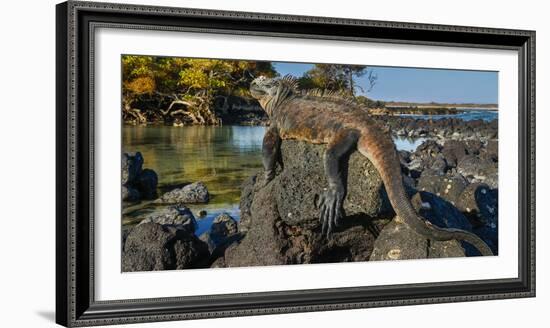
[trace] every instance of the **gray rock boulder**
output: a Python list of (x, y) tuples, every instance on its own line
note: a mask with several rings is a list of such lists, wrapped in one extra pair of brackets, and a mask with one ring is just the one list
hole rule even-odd
[(240, 211), (239, 231), (243, 232), (247, 231), (251, 220), (252, 214), (250, 210), (253, 199), (254, 193), (254, 187), (258, 176), (261, 176), (262, 172), (251, 176), (245, 180), (241, 186), (241, 194), (239, 207)]
[(333, 233), (329, 239), (322, 235), (319, 227), (314, 228), (307, 224), (291, 225), (280, 219), (276, 206), (276, 200), (273, 194), (273, 183), (256, 192), (251, 210), (254, 214), (248, 231), (242, 240), (227, 247), (223, 257), (218, 259), (212, 265), (216, 267), (233, 267), (269, 265), (348, 262), (357, 261), (367, 261), (372, 251), (376, 233), (386, 222), (378, 221), (373, 223), (367, 216), (355, 216), (346, 218), (346, 222)]
[(191, 184), (187, 185), (182, 188), (178, 188), (170, 191), (161, 196), (158, 200), (158, 202), (167, 203), (185, 203), (189, 204), (198, 203), (208, 203), (210, 196), (208, 190), (206, 186), (203, 182), (196, 182)]
[(499, 185), (498, 187), (499, 180), (498, 177), (498, 173), (497, 171), (493, 171), (482, 180), (481, 181), (485, 183), (491, 187), (493, 189), (498, 189)]
[(195, 218), (193, 214), (190, 209), (182, 205), (176, 205), (163, 208), (152, 213), (147, 215), (139, 224), (140, 225), (148, 223), (154, 223), (164, 225), (170, 225), (175, 227), (175, 228), (184, 230), (191, 234), (195, 232), (197, 228), (197, 223)]
[[(252, 201), (249, 209), (243, 210), (252, 213), (248, 230), (245, 237), (239, 243), (233, 244), (224, 251), (224, 260), (217, 260), (218, 265), (222, 264), (228, 267), (251, 266), (286, 264), (286, 262), (275, 226), (275, 221), (280, 221), (273, 192), (274, 183), (270, 183), (262, 189), (256, 192), (251, 195)], [(251, 189), (256, 184), (255, 180), (247, 180), (252, 184)]]
[[(491, 247), (488, 232), (484, 231), (477, 231), (472, 225), (470, 221), (457, 207), (440, 197), (431, 193), (420, 191), (412, 197), (411, 201), (416, 210), (419, 215), (436, 226), (446, 228), (454, 228), (469, 231), (475, 233)], [(461, 242), (462, 247), (464, 248), (467, 256), (476, 256), (480, 254), (473, 246), (467, 243)]]
[(467, 180), (459, 174), (451, 175), (429, 175), (423, 173), (419, 179), (417, 185), (417, 190), (428, 192), (440, 197), (451, 203), (452, 205), (456, 205), (460, 199), (462, 193), (468, 184)]
[(406, 167), (411, 177), (416, 179), (425, 171), (429, 171), (429, 175), (441, 175), (445, 173), (448, 167), (446, 160), (442, 154), (441, 156), (441, 151), (442, 147), (435, 140), (428, 139), (421, 144), (417, 148), (410, 156), (410, 160)]
[(207, 243), (211, 252), (217, 249), (227, 247), (231, 243), (236, 241), (240, 239), (241, 237), (238, 230), (238, 224), (236, 220), (226, 213), (222, 213), (215, 218), (211, 226), (209, 231), (200, 236), (200, 239)]
[(457, 163), (465, 156), (468, 154), (467, 150), (467, 146), (464, 141), (452, 140), (447, 140), (444, 144), (441, 152), (449, 166), (456, 167)]
[[(432, 172), (432, 175), (437, 175), (441, 176), (445, 174), (447, 172), (448, 166), (447, 162), (443, 155), (441, 154), (437, 154), (433, 160), (430, 167), (429, 166), (429, 171)], [(423, 171), (422, 175), (426, 175), (424, 173), (427, 171)]]
[[(319, 211), (316, 205), (317, 201), (327, 184), (323, 164), (324, 145), (313, 145), (296, 141), (284, 141), (281, 147), (284, 169), (273, 182), (278, 212), (280, 217), (285, 223), (294, 224), (317, 223)], [(358, 215), (358, 214), (377, 217), (391, 214), (392, 210), (380, 177), (373, 165), (363, 156), (356, 151), (351, 154), (347, 170), (347, 196), (343, 206), (347, 216)]]
[(471, 182), (484, 182), (488, 184), (491, 188), (498, 188), (498, 164), (489, 159), (483, 158), (473, 155), (467, 155), (458, 163), (457, 168), (457, 172), (461, 174), (465, 177)]
[(434, 157), (441, 152), (442, 146), (435, 141), (436, 140), (428, 139), (418, 146), (414, 153), (412, 155), (416, 158), (428, 159)]
[(498, 224), (498, 190), (490, 188), (487, 184), (481, 183), (473, 183), (466, 187), (461, 194), (457, 203), (457, 208), (460, 210), (473, 220), (477, 220), (480, 224), (484, 224), (495, 228)]
[(498, 140), (489, 140), (485, 148), (488, 153), (496, 155), (496, 158), (498, 158)]
[(470, 231), (472, 230), (472, 226), (466, 217), (454, 206), (443, 198), (428, 192), (421, 191), (414, 195), (411, 200), (414, 207), (419, 215), (433, 224), (440, 227), (447, 228), (455, 228)]
[(210, 255), (207, 245), (192, 234), (169, 225), (163, 225), (149, 222), (137, 226), (132, 229), (126, 238), (122, 255), (122, 272), (144, 271), (167, 270), (205, 267)]
[(429, 242), (426, 238), (418, 234), (405, 224), (396, 218), (382, 229), (374, 244), (374, 248), (370, 257), (370, 261), (391, 260), (422, 259), (431, 258), (458, 257), (465, 257), (465, 252), (460, 243), (456, 241), (433, 241)]
[(122, 248), (122, 252), (124, 252), (124, 247), (126, 240), (132, 229), (132, 227), (125, 225), (123, 225), (121, 231), (121, 239), (122, 243), (121, 244)]
[(414, 179), (420, 177), (422, 172), (425, 168), (424, 164), (422, 159), (418, 157), (413, 157), (405, 166), (408, 172), (407, 172), (410, 177)]
[(485, 146), (485, 145), (481, 140), (475, 139), (470, 139), (464, 141), (466, 145), (466, 149), (468, 154), (477, 155), (479, 155), (481, 151)]
[(210, 231), (210, 237), (217, 245), (220, 244), (229, 237), (238, 233), (238, 226), (236, 220), (232, 218), (229, 214), (223, 213), (216, 217), (213, 222)]
[(246, 223), (246, 235), (239, 241), (230, 245), (221, 257), (214, 261), (213, 266), (224, 266), (228, 267), (286, 264), (344, 262), (349, 261), (366, 261), (370, 256), (373, 246), (376, 232), (388, 221), (381, 219), (374, 222), (371, 217), (390, 217), (392, 211), (379, 176), (372, 164), (358, 153), (351, 154), (348, 169), (348, 195), (344, 206), (346, 213), (342, 226), (337, 229), (328, 241), (321, 233), (321, 228), (318, 220), (319, 210), (315, 205), (316, 196), (327, 186), (322, 163), (322, 155), (325, 147), (296, 141), (284, 141), (282, 145), (284, 168), (269, 184), (263, 186), (263, 176), (250, 178), (245, 182), (241, 199), (241, 214)]

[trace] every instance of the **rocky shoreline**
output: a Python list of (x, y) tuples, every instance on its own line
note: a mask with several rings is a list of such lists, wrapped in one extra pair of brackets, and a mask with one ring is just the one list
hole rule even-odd
[(195, 234), (197, 227), (197, 221), (191, 211), (183, 205), (179, 204), (162, 209), (151, 214), (134, 227), (123, 227), (122, 234), (122, 272), (186, 269), (191, 268), (205, 268), (211, 265), (215, 254), (222, 253), (226, 246), (233, 242), (238, 241), (241, 237), (238, 231), (237, 222), (227, 214), (223, 214), (217, 217), (211, 227), (210, 231), (198, 237)]
[[(469, 256), (478, 255), (476, 250), (468, 244), (455, 241), (431, 242), (412, 231), (396, 217), (390, 205), (380, 177), (370, 162), (356, 152), (350, 155), (347, 171), (348, 195), (344, 204), (346, 215), (343, 226), (337, 229), (332, 238), (327, 239), (321, 235), (316, 201), (326, 184), (322, 163), (324, 146), (294, 141), (283, 141), (281, 150), (285, 167), (268, 186), (261, 187), (262, 171), (243, 182), (240, 203), (241, 220), (236, 220), (227, 214), (220, 214), (206, 233), (196, 237), (197, 220), (185, 204), (209, 202), (207, 186), (198, 182), (170, 191), (158, 197), (147, 192), (143, 186), (152, 187), (153, 174), (127, 159), (133, 158), (139, 165), (141, 154), (128, 154), (123, 168), (129, 178), (125, 180), (123, 171), (123, 187), (137, 190), (142, 199), (152, 199), (163, 206), (133, 227), (123, 227), (123, 271), (141, 271), (195, 268), (253, 266), (266, 265), (320, 263)], [(427, 138), (414, 152), (398, 151), (407, 189), (414, 206), (421, 216), (437, 226), (464, 229), (479, 235), (498, 255), (498, 122), (478, 120), (466, 122), (458, 119), (446, 119), (430, 121), (405, 117), (375, 117), (396, 137)]]
[(436, 138), (442, 140), (448, 139), (463, 140), (476, 139), (485, 142), (498, 139), (498, 120), (493, 120), (488, 122), (483, 120), (475, 120), (467, 121), (457, 118), (449, 118), (437, 120), (431, 120), (418, 118), (394, 116), (373, 116), (373, 118), (380, 122), (382, 125), (391, 130), (393, 135), (405, 137), (423, 137)]

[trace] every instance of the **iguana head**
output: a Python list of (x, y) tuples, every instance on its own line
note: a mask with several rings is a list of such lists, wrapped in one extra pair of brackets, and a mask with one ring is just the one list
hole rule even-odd
[(290, 76), (286, 76), (282, 78), (269, 78), (264, 76), (260, 76), (252, 81), (250, 87), (250, 92), (253, 97), (258, 100), (260, 104), (270, 117), (275, 108), (283, 101), (287, 99), (292, 95), (296, 93), (297, 87), (297, 80)]
[(274, 78), (268, 78), (264, 76), (260, 76), (252, 81), (250, 87), (251, 96), (260, 101), (265, 98), (270, 98), (276, 95), (276, 92), (279, 85), (279, 80)]

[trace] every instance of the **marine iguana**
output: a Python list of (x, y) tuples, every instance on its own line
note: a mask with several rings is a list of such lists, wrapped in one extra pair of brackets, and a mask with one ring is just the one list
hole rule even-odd
[(482, 255), (493, 255), (491, 249), (477, 235), (463, 230), (437, 227), (419, 217), (405, 191), (400, 163), (395, 146), (389, 133), (372, 118), (365, 109), (352, 101), (347, 101), (330, 93), (324, 93), (320, 91), (305, 94), (299, 91), (297, 80), (289, 76), (277, 79), (260, 76), (252, 81), (250, 87), (251, 95), (256, 98), (269, 117), (271, 122), (264, 136), (262, 154), (265, 173), (265, 185), (275, 177), (275, 167), (280, 158), (280, 146), (282, 140), (291, 139), (317, 144), (326, 144), (326, 150), (324, 154), (324, 168), (329, 187), (321, 195), (319, 203), (322, 226), (322, 234), (329, 236), (335, 227), (340, 225), (344, 213), (343, 202), (346, 196), (346, 189), (341, 170), (341, 161), (349, 151), (357, 150), (370, 160), (380, 175), (388, 195), (390, 202), (398, 217), (415, 231), (429, 239), (440, 241), (453, 240), (462, 240), (475, 246)]

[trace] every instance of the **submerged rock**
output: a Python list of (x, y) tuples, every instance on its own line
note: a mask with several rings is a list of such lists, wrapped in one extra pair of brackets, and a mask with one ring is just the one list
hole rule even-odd
[(182, 188), (178, 188), (170, 191), (166, 193), (159, 198), (158, 202), (167, 203), (185, 203), (189, 204), (196, 203), (208, 203), (210, 196), (208, 190), (205, 184), (199, 181), (185, 186)]
[(122, 201), (138, 201), (142, 199), (154, 199), (157, 195), (158, 176), (157, 176), (156, 172), (150, 169), (144, 169), (142, 168), (144, 161), (142, 154), (139, 152), (134, 153), (122, 153), (122, 170), (121, 174), (122, 178)]
[(157, 195), (158, 176), (157, 176), (156, 172), (150, 169), (145, 169), (141, 171), (135, 184), (137, 189), (139, 190), (143, 199), (154, 199)]
[(208, 246), (194, 235), (183, 230), (170, 225), (165, 225), (149, 222), (137, 226), (132, 229), (126, 238), (122, 255), (122, 272), (165, 270), (193, 268), (202, 267), (206, 266), (205, 262), (209, 257)]
[(123, 185), (121, 190), (122, 196), (122, 200), (131, 202), (135, 201), (139, 201), (141, 199), (141, 195), (139, 191), (137, 189)]
[(124, 185), (135, 182), (142, 170), (142, 166), (144, 161), (142, 154), (139, 152), (134, 153), (122, 153), (122, 184)]

